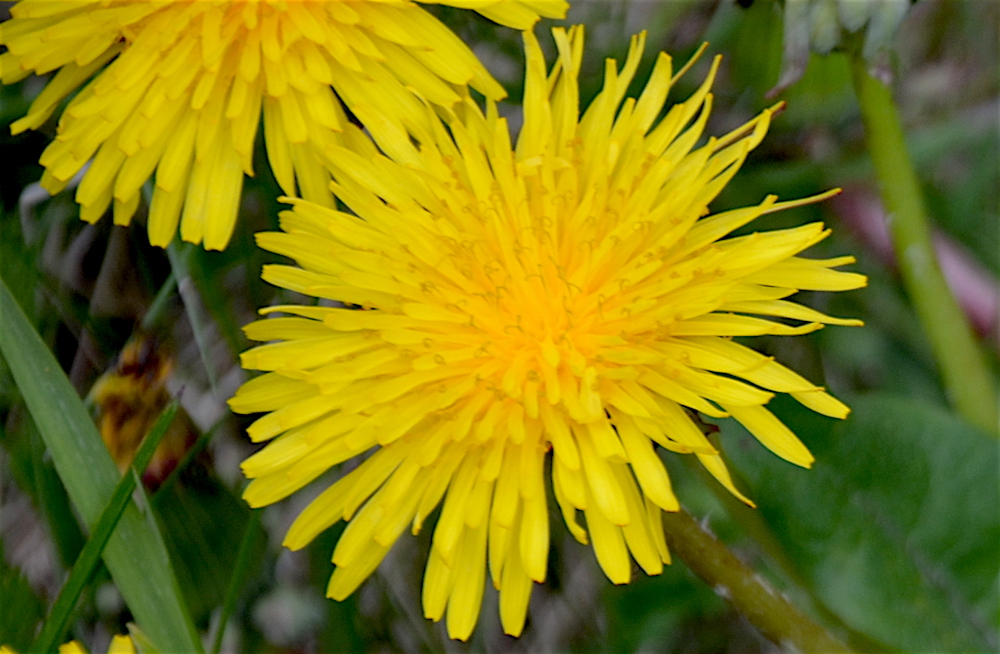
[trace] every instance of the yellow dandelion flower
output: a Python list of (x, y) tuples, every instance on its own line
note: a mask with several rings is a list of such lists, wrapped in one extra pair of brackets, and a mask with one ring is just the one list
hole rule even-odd
[[(117, 635), (112, 638), (106, 654), (136, 654), (136, 649), (132, 640), (129, 636)], [(86, 649), (77, 641), (72, 641), (59, 646), (58, 651), (59, 654), (88, 654)], [(0, 654), (17, 654), (14, 650), (4, 645), (0, 647)]]
[(710, 215), (707, 207), (763, 137), (773, 113), (768, 109), (738, 130), (697, 147), (711, 106), (717, 59), (703, 85), (687, 101), (662, 111), (674, 76), (669, 56), (661, 53), (640, 97), (624, 98), (640, 59), (645, 36), (634, 37), (624, 67), (608, 60), (603, 90), (580, 117), (577, 81), (583, 46), (583, 29), (553, 30), (559, 58), (549, 75), (536, 38), (525, 32), (527, 67), (523, 128), (512, 152), (507, 125), (490, 102), (484, 114), (470, 100), (421, 147), (419, 161), (401, 163), (375, 153), (340, 157), (333, 191), (357, 216), (298, 200), (281, 216), (282, 232), (257, 235), (261, 247), (293, 258), (301, 266), (267, 265), (262, 277), (276, 286), (361, 307), (279, 306), (261, 312), (289, 314), (252, 323), (245, 329), (250, 340), (273, 341), (242, 354), (243, 367), (268, 372), (244, 385), (229, 403), (236, 412), (270, 412), (248, 427), (252, 441), (274, 440), (243, 463), (249, 504), (260, 507), (284, 498), (339, 463), (367, 453), (366, 459), (315, 499), (296, 520), (283, 542), (297, 550), (340, 519), (349, 522), (333, 554), (328, 596), (343, 600), (375, 569), (405, 528), (418, 532), (429, 514), (442, 504), (425, 573), (422, 602), (427, 619), (447, 618), (449, 636), (466, 640), (477, 622), (487, 569), (498, 594), (503, 630), (517, 636), (523, 628), (532, 583), (545, 580), (550, 537), (545, 471), (550, 465), (553, 493), (569, 531), (582, 543), (592, 542), (598, 562), (613, 583), (629, 582), (632, 559), (651, 575), (669, 561), (660, 514), (679, 507), (656, 447), (695, 455), (732, 493), (749, 502), (734, 486), (718, 453), (692, 419), (691, 412), (739, 419), (768, 449), (806, 468), (814, 459), (802, 444), (765, 406), (776, 392), (787, 393), (819, 413), (844, 418), (849, 409), (818, 387), (771, 359), (733, 341), (732, 336), (805, 334), (827, 324), (854, 325), (784, 299), (801, 289), (844, 290), (864, 286), (864, 276), (832, 270), (854, 259), (813, 260), (796, 256), (830, 233), (820, 224), (719, 240), (759, 216), (826, 197), (780, 203), (771, 195), (755, 206)]
[[(42, 153), (43, 187), (56, 194), (90, 161), (76, 195), (84, 221), (96, 222), (113, 203), (115, 224), (128, 224), (139, 205), (142, 185), (156, 172), (148, 225), (151, 244), (166, 246), (180, 226), (181, 237), (210, 249), (224, 249), (235, 225), (244, 174), (252, 175), (253, 146), (261, 117), (270, 166), (283, 191), (333, 208), (324, 161), (347, 121), (341, 100), (369, 129), (382, 148), (402, 160), (414, 156), (407, 133), (425, 134), (419, 97), (445, 108), (459, 102), (467, 85), (496, 100), (505, 93), (467, 47), (449, 29), (409, 0), (22, 0), (11, 7), (12, 19), (0, 25), (0, 81), (7, 83), (58, 70), (33, 103), (27, 115), (12, 125), (13, 134), (41, 126), (66, 98), (82, 87), (62, 113), (55, 141)], [(470, 8), (503, 24), (526, 30), (541, 16), (564, 16), (566, 0), (436, 0), (441, 4)]]

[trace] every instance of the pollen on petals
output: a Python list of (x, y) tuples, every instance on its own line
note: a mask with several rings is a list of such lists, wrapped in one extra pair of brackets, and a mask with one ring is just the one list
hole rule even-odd
[(298, 549), (339, 520), (349, 521), (334, 554), (329, 596), (342, 599), (364, 581), (406, 527), (418, 534), (438, 507), (422, 590), (423, 613), (430, 620), (446, 619), (450, 637), (465, 640), (475, 626), (487, 577), (499, 593), (499, 614), (506, 634), (522, 633), (532, 585), (546, 580), (549, 542), (548, 484), (569, 532), (581, 543), (592, 545), (597, 563), (614, 584), (628, 583), (635, 564), (650, 575), (670, 562), (660, 516), (680, 507), (661, 457), (665, 451), (694, 455), (725, 488), (752, 507), (752, 501), (736, 487), (716, 446), (706, 438), (696, 414), (736, 419), (776, 455), (808, 468), (814, 457), (766, 406), (777, 393), (787, 393), (816, 412), (844, 418), (848, 408), (819, 387), (771, 358), (733, 340), (733, 336), (797, 334), (858, 321), (832, 317), (788, 300), (799, 288), (839, 290), (864, 286), (864, 276), (835, 270), (850, 259), (813, 260), (799, 255), (829, 233), (819, 224), (728, 239), (729, 233), (766, 213), (824, 199), (830, 194), (785, 203), (770, 195), (754, 206), (712, 215), (707, 206), (765, 134), (771, 109), (722, 138), (702, 139), (711, 102), (710, 79), (683, 103), (664, 107), (673, 75), (670, 59), (662, 54), (638, 100), (624, 98), (637, 66), (644, 39), (636, 36), (623, 66), (608, 62), (604, 89), (580, 115), (577, 82), (584, 31), (554, 29), (559, 59), (549, 74), (536, 37), (526, 31), (525, 122), (516, 146), (489, 99), (485, 111), (469, 100), (442, 121), (424, 108), (429, 137), (417, 151), (334, 165), (335, 193), (352, 214), (294, 198), (281, 218), (282, 231), (258, 236), (260, 245), (297, 263), (266, 267), (264, 279), (299, 293), (356, 304), (356, 308), (287, 306), (265, 309), (271, 316), (246, 327), (248, 337), (265, 343), (243, 354), (243, 366), (266, 373), (243, 386), (229, 403), (235, 412), (266, 412), (249, 429), (251, 440), (272, 442), (244, 462), (248, 501), (257, 506), (285, 497), (327, 469), (360, 454), (366, 458), (305, 508), (287, 534), (285, 545)]

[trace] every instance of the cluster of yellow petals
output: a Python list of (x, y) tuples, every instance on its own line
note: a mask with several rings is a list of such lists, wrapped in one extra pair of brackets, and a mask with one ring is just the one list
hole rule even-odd
[[(118, 635), (113, 637), (111, 642), (108, 647), (107, 654), (136, 654), (136, 648), (132, 640), (129, 636)], [(60, 645), (58, 649), (58, 654), (88, 654), (87, 650), (77, 641), (72, 641), (67, 643)], [(14, 650), (4, 645), (0, 647), (0, 654), (17, 654)]]
[[(342, 101), (388, 153), (405, 158), (410, 134), (425, 135), (423, 102), (452, 107), (466, 92), (466, 84), (495, 100), (505, 93), (468, 48), (452, 32), (423, 9), (406, 0), (22, 0), (11, 8), (12, 19), (0, 25), (0, 43), (9, 50), (0, 56), (0, 79), (5, 83), (58, 70), (23, 118), (11, 126), (14, 133), (41, 126), (70, 94), (83, 87), (61, 114), (57, 137), (42, 156), (44, 188), (57, 193), (90, 161), (76, 194), (84, 221), (95, 222), (113, 205), (115, 224), (128, 224), (140, 204), (142, 187), (156, 171), (148, 224), (151, 244), (166, 246), (180, 227), (181, 238), (217, 250), (227, 245), (237, 217), (244, 173), (252, 175), (254, 142), (263, 113), (264, 136), (271, 168), (284, 192), (334, 207), (325, 163), (347, 120)], [(441, 4), (469, 8), (516, 29), (527, 29), (541, 16), (563, 16), (566, 0), (439, 0)]]
[(250, 339), (269, 342), (242, 355), (244, 368), (268, 371), (244, 385), (229, 403), (236, 412), (269, 412), (248, 428), (252, 441), (273, 441), (242, 464), (251, 483), (244, 496), (255, 507), (287, 497), (339, 463), (368, 452), (366, 459), (315, 499), (297, 518), (284, 543), (295, 550), (341, 519), (350, 521), (335, 550), (328, 596), (343, 599), (369, 576), (407, 526), (415, 533), (442, 502), (424, 578), (423, 605), (426, 618), (447, 620), (452, 638), (467, 639), (478, 619), (487, 568), (497, 590), (502, 628), (514, 636), (522, 632), (532, 583), (545, 580), (549, 543), (545, 472), (551, 451), (551, 485), (567, 526), (580, 543), (592, 542), (599, 564), (614, 583), (629, 581), (632, 558), (650, 575), (670, 561), (659, 518), (679, 507), (656, 447), (695, 455), (719, 481), (740, 498), (718, 453), (692, 419), (692, 412), (737, 419), (774, 453), (801, 466), (812, 464), (810, 452), (764, 406), (779, 391), (822, 413), (843, 418), (849, 410), (823, 390), (771, 359), (731, 340), (734, 336), (805, 333), (829, 324), (860, 324), (827, 316), (785, 299), (800, 289), (843, 290), (864, 286), (865, 277), (832, 269), (853, 259), (810, 260), (796, 255), (828, 235), (821, 224), (719, 240), (758, 216), (826, 197), (781, 203), (770, 195), (758, 205), (709, 216), (708, 206), (769, 128), (770, 109), (732, 133), (697, 147), (713, 100), (709, 90), (719, 61), (689, 100), (663, 111), (674, 76), (670, 58), (661, 53), (640, 97), (624, 99), (640, 59), (644, 36), (634, 38), (622, 70), (608, 60), (603, 90), (580, 117), (577, 81), (583, 46), (583, 30), (553, 30), (559, 58), (549, 75), (537, 39), (525, 32), (527, 68), (523, 127), (513, 150), (506, 122), (488, 100), (485, 113), (470, 100), (456, 107), (444, 126), (437, 120), (415, 159), (402, 162), (380, 154), (354, 130), (344, 130), (353, 148), (336, 153), (333, 191), (356, 216), (297, 199), (281, 217), (282, 232), (257, 235), (262, 248), (294, 258), (299, 266), (267, 266), (264, 280), (301, 293), (357, 306), (280, 306), (261, 311), (285, 313), (247, 326)]

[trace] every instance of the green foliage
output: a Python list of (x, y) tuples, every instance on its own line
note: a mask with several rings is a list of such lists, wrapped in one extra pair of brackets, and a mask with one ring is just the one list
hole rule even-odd
[(0, 612), (0, 642), (8, 645), (18, 651), (28, 651), (33, 638), (37, 624), (44, 618), (44, 605), (41, 600), (34, 592), (21, 572), (8, 566), (0, 555), (0, 595), (3, 599), (4, 610)]
[(815, 594), (852, 627), (894, 647), (909, 651), (994, 651), (997, 643), (997, 562), (1000, 558), (1000, 490), (996, 473), (1000, 464), (1000, 444), (947, 412), (906, 398), (887, 395), (871, 395), (852, 398), (853, 415), (843, 423), (819, 417), (788, 402), (781, 403), (780, 415), (800, 435), (818, 459), (812, 471), (795, 468), (748, 441), (753, 438), (729, 422), (723, 428), (728, 455), (749, 482), (749, 492), (760, 507), (759, 512), (804, 575)]
[[(0, 348), (36, 425), (44, 440), (62, 480), (76, 507), (90, 527), (94, 527), (114, 490), (118, 476), (113, 462), (82, 403), (50, 352), (34, 330), (5, 284), (0, 281)], [(176, 593), (176, 584), (161, 537), (154, 523), (143, 517), (137, 507), (129, 505), (104, 550), (104, 559), (134, 613), (161, 648), (176, 651), (199, 651), (200, 647), (185, 607)]]
[[(235, 569), (240, 535), (249, 527), (251, 510), (243, 501), (202, 469), (183, 475), (186, 483), (172, 484), (154, 497), (154, 505), (185, 601), (197, 623), (202, 622), (212, 610), (222, 603), (226, 590)], [(258, 523), (253, 526), (255, 536), (250, 561), (260, 562), (264, 543)]]
[(90, 537), (74, 563), (71, 573), (63, 586), (35, 644), (35, 648), (43, 652), (53, 651), (62, 641), (66, 626), (88, 581), (96, 570), (103, 552), (135, 490), (138, 477), (145, 469), (174, 418), (179, 405), (174, 401), (166, 407), (139, 447), (132, 465), (121, 477), (93, 529)]
[(748, 631), (722, 599), (678, 562), (665, 570), (660, 576), (648, 578), (638, 577), (627, 587), (607, 587), (601, 595), (609, 605), (607, 642), (609, 651), (675, 651), (682, 650), (704, 652), (724, 651), (727, 643), (737, 638), (746, 640)]

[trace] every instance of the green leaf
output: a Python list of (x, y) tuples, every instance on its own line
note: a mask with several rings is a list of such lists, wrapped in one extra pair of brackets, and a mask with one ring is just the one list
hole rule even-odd
[(172, 269), (172, 273), (177, 281), (177, 288), (193, 333), (196, 344), (213, 393), (218, 395), (218, 387), (215, 368), (211, 363), (207, 330), (207, 324), (204, 306), (191, 279), (190, 270), (190, 261), (194, 250), (199, 248), (190, 243), (184, 243), (178, 246), (176, 238), (166, 249)]
[(128, 623), (127, 627), (131, 638), (137, 650), (138, 654), (161, 654), (161, 652), (155, 647), (146, 634), (133, 623)]
[(259, 549), (255, 544), (262, 539), (263, 533), (260, 527), (260, 511), (254, 511), (242, 537), (236, 561), (226, 592), (216, 634), (211, 649), (211, 654), (219, 654), (229, 619), (233, 612), (239, 595), (253, 566), (260, 560)]
[(51, 462), (46, 460), (44, 444), (32, 421), (25, 416), (22, 428), (23, 434), (16, 435), (10, 432), (6, 434), (6, 443), (14, 460), (17, 455), (16, 446), (18, 440), (25, 441), (28, 447), (31, 483), (20, 486), (27, 490), (45, 518), (62, 563), (66, 567), (70, 567), (79, 555), (86, 541), (86, 537), (82, 530), (65, 489)]
[(6, 645), (16, 651), (29, 651), (33, 636), (37, 625), (44, 616), (44, 604), (36, 595), (20, 571), (7, 565), (0, 550), (0, 595), (3, 599), (3, 609), (0, 613), (0, 644)]
[(177, 412), (179, 404), (175, 399), (164, 410), (150, 431), (144, 438), (134, 458), (133, 465), (122, 477), (92, 532), (90, 537), (73, 566), (70, 576), (63, 586), (37, 640), (35, 650), (43, 652), (53, 651), (61, 643), (65, 628), (80, 595), (97, 566), (108, 540), (115, 529), (125, 508), (129, 504), (140, 474), (144, 471)]
[[(91, 531), (112, 495), (120, 475), (88, 413), (55, 359), (32, 327), (5, 284), (0, 280), (0, 348), (72, 501)], [(147, 519), (134, 504), (129, 504), (103, 552), (104, 561), (136, 620), (161, 651), (201, 652), (201, 644), (180, 594), (163, 539), (152, 520)]]
[(251, 518), (252, 512), (248, 505), (215, 478), (209, 476), (196, 463), (175, 483), (158, 491), (152, 502), (154, 511), (159, 519), (168, 549), (175, 564), (175, 570), (182, 594), (195, 620), (200, 621), (206, 619), (211, 611), (223, 603), (228, 585), (237, 566), (240, 539), (251, 524), (255, 536), (251, 562), (259, 562), (266, 542), (258, 521)]
[[(607, 650), (617, 652), (725, 651), (727, 645), (733, 645), (740, 636), (734, 632), (735, 613), (708, 585), (693, 576), (682, 563), (675, 561), (674, 565), (666, 567), (661, 575), (648, 577), (639, 572), (625, 587), (599, 583), (606, 610), (607, 624), (604, 636), (608, 645)], [(600, 638), (600, 634), (584, 632), (586, 639), (593, 640)]]
[(894, 647), (912, 651), (995, 651), (997, 645), (998, 565), (1000, 558), (1000, 508), (997, 472), (1000, 461), (1000, 444), (947, 411), (909, 399), (882, 395), (861, 397), (849, 402), (854, 412), (844, 423), (815, 415), (788, 401), (774, 400), (774, 410), (811, 448), (817, 460), (812, 470), (798, 469), (771, 455), (738, 426), (724, 425), (723, 438), (730, 459), (749, 484), (749, 495), (757, 502), (762, 515), (821, 599), (853, 628)]

